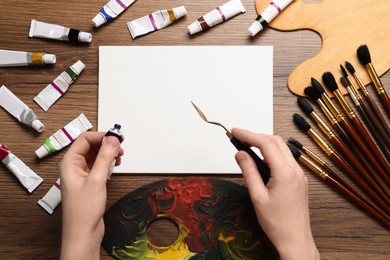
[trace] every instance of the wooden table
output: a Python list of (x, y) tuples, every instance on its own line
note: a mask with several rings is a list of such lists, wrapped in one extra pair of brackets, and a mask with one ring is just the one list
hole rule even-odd
[[(37, 259), (58, 258), (60, 250), (61, 232), (61, 206), (52, 215), (48, 215), (37, 203), (46, 193), (59, 176), (58, 165), (65, 151), (41, 160), (37, 159), (34, 152), (50, 134), (57, 130), (82, 112), (91, 120), (95, 130), (97, 126), (98, 66), (98, 47), (104, 45), (138, 46), (143, 45), (274, 45), (274, 133), (280, 135), (285, 139), (295, 137), (307, 146), (319, 152), (315, 145), (293, 124), (292, 117), (293, 112), (301, 112), (296, 103), (296, 96), (290, 93), (287, 87), (287, 79), (290, 72), (300, 63), (314, 55), (320, 50), (321, 38), (311, 31), (283, 32), (267, 29), (253, 39), (248, 36), (247, 29), (256, 15), (253, 1), (247, 0), (242, 1), (248, 12), (238, 16), (206, 32), (193, 37), (188, 36), (186, 27), (196, 19), (225, 1), (154, 1), (142, 0), (136, 2), (116, 20), (98, 29), (92, 27), (91, 20), (107, 1), (103, 0), (81, 1), (77, 0), (61, 1), (31, 1), (1, 0), (2, 16), (0, 20), (0, 48), (33, 52), (38, 51), (57, 54), (57, 62), (54, 66), (7, 68), (0, 68), (0, 85), (4, 84), (36, 112), (47, 128), (41, 135), (30, 128), (23, 126), (2, 109), (0, 109), (0, 143), (5, 145), (45, 180), (31, 196), (27, 192), (4, 166), (0, 166), (0, 259)], [(383, 259), (390, 256), (390, 232), (349, 201), (330, 188), (305, 168), (309, 181), (310, 210), (313, 234), (323, 259)], [(125, 23), (154, 11), (185, 4), (189, 14), (171, 26), (135, 40), (131, 38)], [(32, 99), (38, 93), (67, 67), (79, 59), (86, 63), (86, 69), (69, 90), (47, 113), (43, 112)], [(27, 37), (31, 19), (68, 26), (93, 33), (93, 43), (76, 45), (66, 42), (54, 41)], [(108, 198), (107, 207), (129, 192), (144, 185), (173, 175), (116, 175), (108, 184)], [(238, 175), (217, 176), (243, 184), (242, 176)], [(390, 86), (390, 74), (382, 76), (383, 84)], [(102, 258), (110, 258), (109, 253), (101, 249)]]

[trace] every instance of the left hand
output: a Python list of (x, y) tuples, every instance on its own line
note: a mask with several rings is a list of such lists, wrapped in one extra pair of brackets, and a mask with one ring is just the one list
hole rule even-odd
[(117, 138), (112, 136), (104, 138), (105, 132), (87, 132), (78, 137), (64, 156), (60, 163), (61, 193), (62, 198), (63, 224), (61, 259), (99, 259), (101, 242), (104, 235), (104, 227), (103, 216), (105, 209), (107, 196), (106, 187), (107, 178), (111, 164), (116, 159), (115, 165), (119, 165), (121, 161), (121, 157), (124, 153)]

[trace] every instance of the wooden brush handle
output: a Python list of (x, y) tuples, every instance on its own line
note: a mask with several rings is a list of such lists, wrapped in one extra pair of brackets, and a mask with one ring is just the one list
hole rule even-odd
[(382, 214), (370, 205), (366, 203), (367, 202), (363, 200), (357, 196), (352, 192), (330, 176), (329, 176), (324, 180), (328, 183), (334, 187), (345, 195), (350, 199), (361, 207), (374, 217), (377, 220), (387, 227), (389, 230), (390, 228), (390, 221), (388, 216)]
[(382, 126), (386, 132), (388, 137), (390, 138), (390, 127), (382, 113), (376, 103), (372, 97), (368, 92), (366, 96), (365, 94), (365, 98), (368, 102), (370, 106), (374, 111), (374, 113), (379, 120)]
[(380, 99), (384, 106), (388, 116), (390, 116), (390, 99), (386, 92), (382, 92), (384, 93), (379, 94)]

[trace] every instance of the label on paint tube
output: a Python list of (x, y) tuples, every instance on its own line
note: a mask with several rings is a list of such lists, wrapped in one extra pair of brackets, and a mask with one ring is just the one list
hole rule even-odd
[(54, 211), (57, 206), (61, 203), (62, 197), (61, 199), (60, 183), (60, 179), (57, 179), (57, 180), (43, 198), (38, 201), (38, 204), (44, 209), (51, 215)]
[(79, 60), (76, 63), (69, 67), (64, 71), (36, 96), (34, 100), (45, 112), (66, 92), (69, 86), (70, 86), (83, 70), (85, 67), (84, 63)]
[(3, 85), (0, 89), (0, 106), (2, 107), (13, 116), (20, 122), (29, 126), (36, 130), (36, 131), (41, 132), (44, 130), (44, 126), (31, 109), (5, 86)]
[(87, 131), (92, 128), (92, 125), (83, 113), (78, 117), (56, 132), (54, 134), (44, 141), (44, 143), (40, 148), (35, 151), (36, 155), (40, 158), (42, 158), (50, 154), (52, 154), (60, 150), (71, 143), (82, 133)]
[(216, 8), (205, 15), (201, 17), (187, 27), (191, 35), (196, 33), (210, 28), (231, 18), (238, 14), (246, 12), (246, 11), (240, 0), (231, 0)]
[(23, 186), (27, 189), (29, 193), (32, 193), (44, 180), (33, 171), (22, 161), (12, 153), (8, 149), (8, 148), (0, 144), (0, 159), (5, 166), (11, 171)]
[(107, 4), (103, 6), (99, 12), (92, 20), (92, 24), (96, 27), (98, 27), (105, 23), (109, 22), (115, 18), (125, 10), (133, 3), (136, 1), (134, 0), (110, 0)]
[(176, 20), (186, 15), (188, 13), (187, 12), (184, 6), (162, 10), (157, 11), (127, 23), (127, 25), (133, 39), (138, 36), (146, 34), (150, 32), (156, 31), (166, 27)]

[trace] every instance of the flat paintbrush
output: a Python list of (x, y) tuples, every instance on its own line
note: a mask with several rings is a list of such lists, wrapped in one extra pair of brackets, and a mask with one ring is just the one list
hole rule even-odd
[[(324, 134), (332, 143), (349, 163), (371, 184), (379, 184), (381, 188), (386, 195), (388, 200), (390, 197), (390, 191), (386, 185), (382, 181), (378, 175), (374, 172), (370, 172), (363, 166), (362, 162), (357, 159), (351, 151), (333, 132), (322, 119), (320, 115), (317, 114), (309, 103), (305, 98), (299, 97), (298, 102), (299, 107), (309, 116), (314, 120)], [(373, 176), (375, 179), (374, 181)]]
[(357, 49), (357, 53), (359, 61), (364, 65), (371, 79), (375, 86), (377, 92), (380, 98), (380, 99), (386, 110), (388, 115), (390, 116), (390, 99), (384, 87), (371, 62), (371, 56), (368, 48), (367, 45), (362, 45)]
[[(372, 189), (368, 184), (362, 177), (343, 160), (339, 154), (337, 154), (315, 130), (311, 128), (310, 124), (301, 116), (296, 113), (293, 116), (294, 121), (303, 131), (307, 133), (310, 138), (340, 167), (363, 189), (366, 194), (370, 196), (375, 202), (379, 204), (384, 211), (388, 214), (390, 213), (390, 208), (388, 204), (390, 204), (389, 200), (380, 187), (375, 183), (369, 183), (372, 185)], [(377, 195), (380, 194), (381, 196)]]
[[(363, 140), (368, 146), (371, 151), (375, 156), (380, 163), (383, 169), (388, 173), (390, 173), (390, 166), (378, 148), (368, 132), (365, 127), (357, 116), (353, 109), (350, 106), (340, 91), (332, 73), (328, 72), (325, 72), (322, 77), (323, 82), (328, 89), (333, 92), (343, 109), (348, 116), (354, 126)], [(390, 185), (390, 183), (386, 184)]]
[[(390, 138), (390, 127), (387, 121), (380, 110), (375, 101), (369, 92), (359, 76), (355, 70), (352, 64), (348, 62), (346, 62), (346, 67), (348, 71), (352, 74), (355, 80), (361, 89), (365, 98), (368, 102), (370, 106), (374, 111), (374, 113), (380, 122), (382, 126), (386, 132), (388, 137)], [(349, 79), (351, 86), (352, 84), (352, 80), (350, 80), (348, 76), (347, 79)]]
[(312, 85), (313, 87), (321, 97), (321, 98), (332, 113), (336, 118), (339, 123), (345, 131), (350, 137), (359, 149), (368, 160), (373, 167), (382, 175), (386, 175), (385, 171), (382, 167), (379, 162), (371, 152), (355, 130), (345, 118), (335, 105), (333, 103), (329, 97), (325, 92), (321, 84), (316, 80), (312, 80)]
[(390, 228), (390, 221), (388, 216), (380, 211), (378, 211), (364, 200), (363, 200), (352, 192), (346, 187), (327, 173), (325, 170), (305, 156), (301, 154), (301, 152), (295, 148), (290, 145), (288, 145), (295, 159), (309, 168), (323, 180), (328, 183), (333, 187), (337, 189), (337, 190), (345, 195), (350, 199), (357, 204), (378, 221), (384, 225), (385, 227)]

